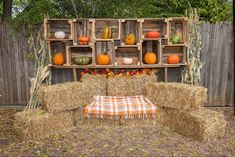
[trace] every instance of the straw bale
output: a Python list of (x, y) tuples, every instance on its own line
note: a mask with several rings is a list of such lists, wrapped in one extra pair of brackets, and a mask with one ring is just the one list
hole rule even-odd
[(92, 102), (93, 95), (98, 93), (97, 92), (94, 86), (93, 86), (87, 82), (82, 82), (84, 83), (78, 82), (73, 82), (69, 83), (59, 84), (54, 85), (41, 87), (37, 93), (38, 98), (45, 107), (48, 112), (51, 113), (58, 113), (58, 112), (70, 110), (78, 108), (82, 106), (84, 106)]
[(131, 77), (122, 76), (124, 77), (113, 76), (115, 77), (111, 77), (107, 79), (107, 95), (112, 96), (129, 96), (133, 95), (133, 82)]
[(56, 134), (62, 133), (74, 127), (74, 125), (73, 112), (70, 111), (53, 114), (51, 114), (45, 111), (40, 109), (37, 109), (33, 111), (25, 111), (19, 112), (15, 114), (15, 120), (16, 118), (15, 124), (14, 124), (20, 133), (22, 133), (25, 140), (38, 139), (45, 138), (51, 135)]
[(95, 91), (92, 92), (95, 92), (94, 95), (100, 95), (104, 96), (106, 95), (107, 83), (106, 75), (96, 74), (98, 75), (85, 74), (83, 75), (82, 76), (81, 81), (87, 83), (91, 86), (93, 86)]
[(206, 103), (207, 99), (207, 89), (203, 87), (190, 85), (179, 83), (147, 83), (147, 96), (152, 102), (165, 107), (178, 109), (188, 111), (196, 110), (198, 109)]
[(149, 75), (146, 74), (138, 75), (133, 76), (133, 91), (134, 91), (133, 95), (146, 95), (146, 83), (149, 82), (157, 82), (157, 75), (156, 77), (155, 73), (153, 73)]
[(159, 111), (159, 120), (163, 125), (167, 126), (175, 131), (180, 134), (191, 138), (195, 140), (203, 141), (207, 141), (209, 142), (215, 140), (224, 136), (227, 123), (225, 119), (223, 114), (218, 112), (203, 108), (198, 109), (200, 110), (188, 111), (181, 111), (177, 109), (166, 108), (162, 107)]

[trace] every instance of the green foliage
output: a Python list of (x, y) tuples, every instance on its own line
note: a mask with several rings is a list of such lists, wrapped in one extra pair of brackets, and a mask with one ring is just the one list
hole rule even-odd
[[(23, 24), (27, 24), (34, 25), (42, 22), (45, 15), (47, 15), (52, 18), (72, 18), (76, 17), (87, 18), (130, 18), (153, 17), (164, 17), (185, 16), (185, 11), (191, 8), (197, 8), (199, 12), (200, 19), (205, 21), (214, 22), (228, 20), (232, 20), (232, 2), (227, 0), (164, 0), (98, 0), (74, 0), (75, 4), (76, 12), (72, 3), (73, 0), (15, 0), (13, 5), (14, 5), (16, 11), (18, 7), (21, 12), (15, 12), (13, 22), (17, 27)], [(0, 11), (1, 14), (1, 8)]]

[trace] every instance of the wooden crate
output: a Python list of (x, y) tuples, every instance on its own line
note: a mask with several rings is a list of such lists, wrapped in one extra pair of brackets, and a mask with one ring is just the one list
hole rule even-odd
[[(93, 32), (93, 36), (94, 40), (98, 39), (102, 39), (102, 33), (103, 29), (107, 26), (111, 28), (112, 32), (112, 39), (120, 39), (119, 20), (120, 21), (119, 19), (96, 19), (94, 20), (93, 21), (93, 25), (94, 29)], [(111, 39), (105, 39), (104, 38), (104, 42), (106, 40), (106, 41)]]
[(171, 29), (175, 29), (175, 30), (177, 34), (180, 38), (180, 43), (178, 44), (187, 44), (188, 36), (188, 19), (184, 17), (177, 17), (175, 18), (168, 18), (169, 24), (168, 28), (169, 34), (169, 40), (168, 44), (172, 44), (172, 42), (170, 40), (173, 34), (173, 30)]
[[(72, 40), (72, 20), (64, 19), (44, 19), (44, 36), (46, 40), (55, 41), (68, 40)], [(66, 35), (64, 39), (57, 39), (54, 37), (54, 33), (58, 31), (62, 31), (65, 32)]]
[(167, 45), (166, 46), (162, 46), (162, 63), (166, 65), (168, 65), (168, 64), (167, 60), (168, 56), (173, 55), (179, 55), (180, 59), (180, 61), (179, 65), (183, 65), (187, 64), (186, 55), (187, 47), (182, 45), (183, 46), (179, 46), (173, 45), (175, 46)]
[[(94, 58), (95, 62), (95, 65), (98, 67), (102, 65), (98, 65), (97, 60), (98, 55), (101, 53), (108, 52), (109, 55), (111, 60), (109, 65), (105, 65), (105, 66), (109, 66), (114, 65), (114, 58), (113, 60), (114, 54), (113, 56), (114, 52), (114, 48), (113, 43), (112, 41), (96, 41), (95, 44), (95, 56), (94, 54), (95, 60)], [(103, 64), (102, 66), (104, 66)]]
[(81, 46), (77, 45), (79, 46), (70, 46), (66, 47), (67, 59), (67, 65), (77, 65), (73, 63), (74, 58), (79, 57), (89, 57), (91, 59), (90, 64), (86, 65), (87, 66), (92, 66), (93, 64), (94, 57), (93, 54), (93, 50), (92, 46), (87, 45)]
[(89, 39), (89, 43), (92, 43), (93, 41), (92, 36), (93, 38), (92, 33), (93, 33), (92, 30), (93, 30), (92, 27), (93, 26), (92, 21), (91, 19), (73, 19), (73, 44), (75, 45), (79, 45), (79, 41), (78, 40), (80, 36), (88, 36), (90, 40)]
[(161, 41), (160, 39), (158, 40), (144, 40), (142, 43), (142, 63), (143, 65), (147, 65), (149, 64), (145, 64), (144, 60), (144, 56), (146, 53), (147, 52), (154, 52), (156, 55), (157, 56), (157, 60), (156, 64), (161, 64)]
[(136, 39), (136, 45), (140, 45), (141, 29), (141, 20), (139, 19), (140, 20), (134, 19), (122, 19), (120, 25), (121, 39), (120, 41), (122, 46), (125, 46), (125, 41), (126, 35), (130, 34), (134, 34)]
[(67, 61), (66, 52), (66, 46), (68, 46), (72, 44), (72, 41), (49, 41), (47, 42), (48, 46), (49, 60), (50, 65), (51, 64), (53, 64), (53, 56), (54, 56), (56, 52), (62, 52), (64, 54), (65, 60), (65, 64), (67, 64), (66, 61)]
[[(115, 66), (140, 66), (141, 62), (141, 53), (139, 48), (137, 47), (117, 47), (115, 50), (115, 57), (114, 62), (115, 60)], [(123, 59), (124, 57), (131, 58), (133, 59), (133, 63), (130, 65), (126, 65), (123, 63)]]
[(156, 31), (160, 33), (160, 38), (168, 38), (168, 31), (167, 26), (168, 24), (167, 19), (163, 18), (149, 18), (147, 19), (143, 19), (142, 22), (142, 39), (145, 38), (146, 38), (146, 32), (151, 31)]

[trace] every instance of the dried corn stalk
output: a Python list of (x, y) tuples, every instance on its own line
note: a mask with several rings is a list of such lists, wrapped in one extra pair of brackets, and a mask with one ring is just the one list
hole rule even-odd
[(182, 73), (182, 82), (185, 83), (193, 85), (201, 85), (201, 79), (200, 72), (202, 67), (201, 58), (200, 60), (202, 48), (202, 39), (201, 35), (199, 31), (200, 26), (199, 21), (199, 17), (196, 9), (191, 9), (188, 14), (189, 20), (189, 33), (188, 40), (189, 38), (188, 45), (188, 65), (187, 65)]
[(36, 93), (39, 88), (42, 84), (48, 84), (49, 80), (48, 77), (50, 73), (50, 71), (47, 66), (48, 62), (47, 55), (47, 47), (46, 43), (43, 39), (42, 35), (42, 31), (39, 31), (39, 32), (35, 38), (33, 35), (30, 36), (28, 41), (30, 45), (30, 51), (34, 57), (34, 66), (35, 64), (34, 71), (34, 76), (33, 78), (29, 78), (30, 80), (31, 85), (30, 88), (30, 99), (25, 109), (26, 110), (38, 108), (36, 107), (40, 106), (40, 104), (36, 97)]

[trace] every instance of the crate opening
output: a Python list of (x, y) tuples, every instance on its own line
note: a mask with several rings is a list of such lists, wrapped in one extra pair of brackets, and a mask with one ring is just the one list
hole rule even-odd
[(70, 47), (69, 53), (71, 53), (71, 59), (70, 63), (74, 65), (91, 65), (92, 63), (92, 48), (88, 47)]
[[(86, 45), (90, 43), (91, 41), (92, 43), (92, 23), (88, 20), (76, 20), (78, 21), (74, 22), (74, 43), (78, 43), (80, 45)], [(83, 36), (88, 37), (89, 41), (85, 43), (84, 44), (84, 39), (79, 38)]]
[(185, 64), (186, 62), (186, 55), (185, 57), (186, 51), (186, 47), (182, 46), (165, 46), (163, 49), (163, 54), (162, 52), (163, 59), (163, 63), (165, 64), (169, 64), (168, 61), (168, 57), (172, 55), (178, 55), (180, 58), (180, 63), (178, 64)]
[(146, 32), (152, 31), (156, 31), (160, 33), (160, 38), (165, 38), (167, 34), (167, 22), (165, 22), (165, 19), (160, 19), (156, 20), (144, 20), (144, 22), (142, 24), (142, 38), (146, 38)]
[(140, 65), (140, 50), (137, 49), (139, 48), (133, 47), (120, 47), (116, 49), (115, 54), (115, 64), (118, 65)]
[(110, 41), (97, 41), (95, 44), (95, 53), (96, 65), (99, 65), (97, 59), (100, 53), (101, 54), (107, 53), (110, 59), (110, 64), (108, 65), (112, 65), (113, 63), (113, 43)]
[(182, 20), (173, 20), (169, 22), (170, 27), (169, 28), (169, 32), (170, 42), (173, 44), (183, 44), (185, 43), (187, 39), (185, 38), (187, 38), (186, 35), (186, 29), (185, 25), (186, 26), (184, 21)]
[(154, 64), (160, 64), (160, 45), (159, 41), (143, 41), (142, 46), (142, 55), (143, 61), (142, 59), (143, 64), (146, 64), (145, 59), (144, 59), (147, 52), (153, 52), (156, 56), (156, 63)]
[(64, 57), (64, 62), (66, 62), (66, 43), (58, 41), (52, 41), (54, 42), (50, 42), (50, 46), (49, 51), (51, 55), (51, 58), (50, 63), (53, 64), (54, 64), (53, 62), (53, 58), (56, 53), (62, 53)]
[(65, 35), (64, 39), (72, 39), (71, 32), (71, 25), (68, 20), (48, 20), (47, 23), (47, 38), (50, 39), (56, 39), (55, 34), (57, 32), (61, 31), (65, 33)]
[(140, 43), (140, 22), (139, 22), (136, 20), (126, 20), (123, 22), (121, 22), (121, 45), (128, 45), (128, 43), (126, 41), (126, 37), (131, 34), (133, 34), (135, 37), (135, 41), (133, 45), (138, 45), (136, 44)]
[(102, 33), (105, 27), (109, 27), (111, 28), (112, 36), (111, 34), (111, 39), (118, 39), (119, 37), (119, 20), (95, 20), (95, 39), (103, 39), (102, 37)]

